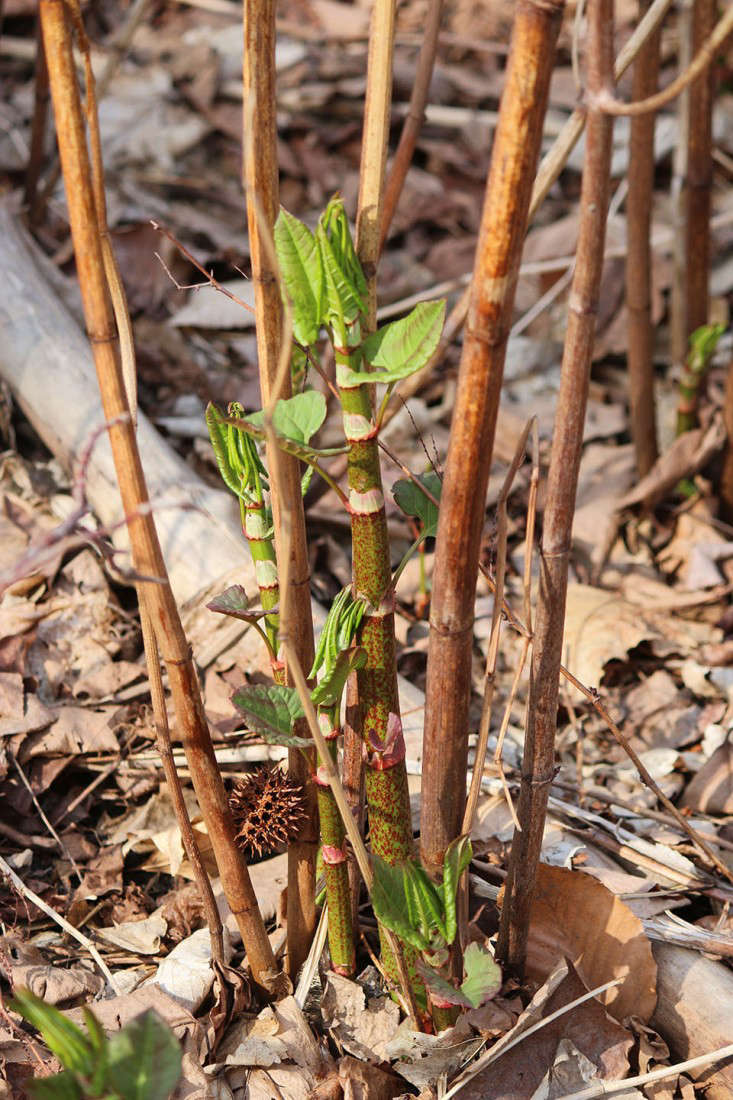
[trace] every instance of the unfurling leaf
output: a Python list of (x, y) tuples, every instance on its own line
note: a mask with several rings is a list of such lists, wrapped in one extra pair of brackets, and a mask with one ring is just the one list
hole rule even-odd
[(243, 419), (244, 415), (243, 407), (237, 403), (230, 403), (226, 418), (213, 402), (208, 404), (205, 415), (210, 438), (221, 477), (229, 489), (244, 501), (262, 500), (262, 485), (266, 483), (267, 473), (257, 451), (256, 443), (245, 430), (232, 424), (231, 418)]
[(430, 946), (429, 940), (421, 934), (418, 928), (413, 926), (406, 908), (406, 895), (404, 866), (391, 866), (381, 859), (376, 853), (372, 853), (372, 866), (374, 877), (371, 892), (372, 905), (378, 920), (397, 935), (402, 940), (412, 945), (419, 951), (427, 950)]
[(438, 345), (444, 324), (445, 301), (419, 303), (408, 316), (386, 325), (366, 338), (362, 346), (365, 359), (374, 370), (364, 374), (356, 374), (354, 378), (364, 381), (384, 383), (392, 383), (413, 374), (427, 364)]
[(255, 732), (261, 735), (267, 743), (283, 745), (290, 747), (310, 747), (311, 740), (296, 736), (291, 732), (294, 721), (303, 716), (303, 710), (295, 688), (282, 685), (249, 685), (236, 692), (232, 698), (233, 703), (246, 719), (249, 727)]
[(456, 911), (456, 898), (460, 877), (469, 865), (472, 857), (472, 846), (469, 836), (461, 836), (452, 841), (445, 853), (444, 858), (442, 890), (446, 924), (445, 933), (447, 944), (452, 943), (455, 938), (457, 930)]
[(365, 650), (360, 646), (352, 650), (341, 651), (317, 686), (311, 693), (311, 698), (314, 704), (329, 707), (340, 705), (342, 695), (349, 676), (352, 672), (364, 667), (367, 655)]
[(404, 881), (408, 910), (412, 924), (418, 928), (425, 939), (429, 941), (433, 951), (446, 944), (445, 916), (442, 895), (431, 881), (423, 867), (414, 861), (404, 865)]
[(323, 309), (323, 275), (321, 255), (314, 235), (303, 223), (282, 208), (275, 224), (274, 234), (275, 246), (284, 290), (293, 310), (293, 331), (296, 341), (305, 346), (309, 346), (317, 340), (322, 321)]
[(206, 605), (209, 610), (236, 618), (249, 623), (253, 623), (264, 617), (277, 614), (277, 607), (269, 610), (256, 609), (250, 608), (250, 601), (243, 586), (239, 585), (232, 585), (215, 597)]
[(689, 346), (688, 365), (691, 370), (702, 373), (707, 367), (715, 351), (720, 338), (725, 330), (725, 325), (719, 323), (717, 324), (703, 325), (694, 330), (689, 338)]
[(321, 254), (324, 282), (324, 321), (334, 329), (339, 343), (343, 344), (346, 339), (346, 331), (366, 310), (367, 286), (353, 244), (342, 200), (332, 198), (320, 220), (316, 232), (316, 240)]
[(337, 596), (332, 605), (320, 636), (313, 664), (308, 677), (313, 678), (320, 669), (324, 667), (324, 677), (329, 677), (340, 653), (351, 646), (366, 607), (364, 600), (353, 598), (350, 586), (346, 586)]
[(473, 1008), (477, 1008), (486, 1002), (500, 990), (502, 981), (502, 972), (490, 952), (476, 942), (471, 942), (466, 948), (464, 954), (464, 968), (466, 976), (461, 986), (461, 990), (468, 1000)]
[[(395, 483), (392, 491), (395, 502), (404, 514), (415, 517), (423, 523), (422, 533), (423, 537), (433, 537), (437, 531), (438, 517), (438, 508), (412, 480), (406, 479), (401, 479)], [(436, 500), (440, 500), (442, 483), (437, 473), (429, 471), (418, 476), (416, 480), (420, 482)]]

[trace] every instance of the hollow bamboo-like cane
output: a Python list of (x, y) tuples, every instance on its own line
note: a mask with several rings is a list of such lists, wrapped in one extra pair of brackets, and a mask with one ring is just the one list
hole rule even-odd
[[(576, 268), (570, 293), (567, 328), (552, 445), (540, 557), (540, 589), (534, 639), (518, 816), (522, 828), (513, 838), (497, 952), (514, 972), (523, 972), (531, 901), (544, 830), (548, 795), (554, 768), (554, 748), (569, 558), (602, 267), (609, 192), (613, 119), (591, 108), (587, 124)], [(590, 0), (588, 11), (587, 87), (590, 100), (613, 87), (613, 0)]]
[[(276, 118), (275, 72), (275, 0), (244, 0), (243, 98), (244, 102), (244, 174), (255, 303), (260, 382), (263, 406), (269, 403), (277, 372), (281, 348), (282, 306), (271, 243), (279, 202)], [(317, 807), (316, 794), (311, 778), (316, 766), (313, 751), (291, 750), (288, 758), (289, 773), (306, 789), (306, 822), (300, 836), (288, 847), (287, 936), (287, 967), (293, 977), (307, 956), (317, 921), (315, 905), (315, 873), (318, 843)], [(292, 522), (288, 544), (282, 538), (280, 495), (273, 494), (272, 507), (278, 562), (287, 553), (290, 559), (289, 624), (291, 639), (303, 667), (310, 668), (314, 652), (307, 551), (298, 459), (283, 454), (278, 492), (287, 494)], [(277, 397), (288, 398), (291, 392), (289, 375)], [(268, 450), (268, 468), (275, 468)]]
[(438, 872), (449, 843), (459, 834), (465, 801), (474, 601), (484, 509), (506, 349), (528, 211), (540, 147), (555, 47), (564, 3), (537, 3), (532, 0), (520, 0), (516, 7), (513, 35), (487, 186), (453, 417), (453, 424), (441, 502), (431, 606), (421, 825), (421, 855), (428, 871)]
[(43, 0), (40, 10), (45, 51), (85, 319), (93, 351), (100, 391), (137, 573), (157, 580), (142, 581), (153, 627), (168, 673), (180, 737), (188, 760), (199, 804), (206, 822), (225, 891), (243, 939), (255, 982), (271, 995), (280, 989), (281, 979), (259, 910), (245, 862), (235, 842), (235, 830), (203, 711), (198, 684), (189, 649), (170, 588), (152, 516), (119, 361), (116, 332), (106, 280), (97, 223), (88, 154), (66, 6), (62, 0)]

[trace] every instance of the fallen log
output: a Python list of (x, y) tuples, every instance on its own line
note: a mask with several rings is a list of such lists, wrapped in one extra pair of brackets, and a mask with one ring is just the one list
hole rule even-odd
[[(670, 1046), (674, 1058), (694, 1058), (730, 1044), (733, 1031), (733, 973), (724, 965), (695, 951), (665, 943), (654, 942), (653, 951), (658, 966), (657, 981), (658, 1004), (652, 1023)], [(703, 1089), (706, 1100), (729, 1100), (733, 1095), (733, 1058), (724, 1063), (716, 1063), (691, 1072), (696, 1084)]]

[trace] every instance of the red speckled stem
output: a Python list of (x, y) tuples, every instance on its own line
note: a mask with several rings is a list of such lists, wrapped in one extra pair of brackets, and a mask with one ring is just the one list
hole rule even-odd
[[(358, 641), (368, 654), (365, 666), (357, 673), (367, 762), (365, 779), (371, 846), (373, 851), (392, 866), (414, 855), (413, 839), (397, 686), (394, 623), (394, 598), (389, 544), (371, 386), (340, 386), (345, 433), (349, 449), (347, 465), (353, 554), (353, 579), (355, 595), (366, 598), (367, 610), (363, 618)], [(338, 381), (338, 365), (357, 372), (362, 364), (360, 347), (335, 350)], [(424, 1000), (424, 989), (415, 972), (415, 952), (405, 944), (405, 961), (418, 1000)], [(397, 977), (392, 954), (380, 929), (383, 962), (389, 977)]]
[[(345, 847), (345, 828), (334, 796), (326, 778), (317, 773), (316, 779), (321, 838), (328, 910), (328, 936), (332, 967), (337, 973), (350, 977), (354, 974), (356, 964), (348, 865)], [(337, 740), (340, 730), (336, 727), (325, 734), (328, 740), (332, 756), (335, 760)]]

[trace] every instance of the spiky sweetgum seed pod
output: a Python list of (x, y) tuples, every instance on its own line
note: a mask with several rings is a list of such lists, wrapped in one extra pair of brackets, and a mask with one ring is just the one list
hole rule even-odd
[(303, 788), (279, 768), (260, 768), (249, 775), (235, 786), (230, 795), (230, 805), (238, 831), (237, 840), (240, 846), (247, 851), (260, 857), (282, 848), (297, 837), (305, 819)]

